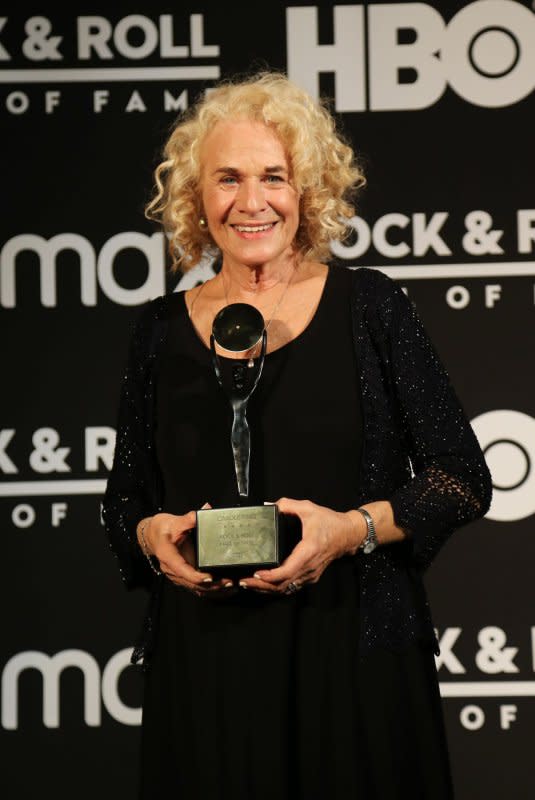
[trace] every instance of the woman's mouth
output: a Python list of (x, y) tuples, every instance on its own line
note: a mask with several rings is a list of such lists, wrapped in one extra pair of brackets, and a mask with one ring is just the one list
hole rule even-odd
[(238, 235), (243, 238), (261, 238), (273, 230), (277, 223), (276, 221), (262, 224), (233, 224), (231, 226)]

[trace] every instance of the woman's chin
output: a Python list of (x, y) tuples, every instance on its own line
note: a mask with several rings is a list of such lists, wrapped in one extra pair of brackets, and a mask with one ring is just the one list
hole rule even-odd
[(238, 250), (228, 251), (223, 255), (230, 261), (252, 269), (260, 267), (269, 264), (275, 264), (280, 261), (285, 261), (291, 252), (291, 248), (286, 248), (282, 249), (263, 246), (259, 246), (255, 242), (255, 246), (245, 247)]

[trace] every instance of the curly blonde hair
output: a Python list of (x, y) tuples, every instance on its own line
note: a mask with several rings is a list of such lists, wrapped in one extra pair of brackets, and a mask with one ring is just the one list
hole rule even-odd
[(204, 251), (218, 252), (208, 230), (199, 226), (199, 220), (202, 215), (200, 150), (205, 137), (218, 121), (244, 119), (263, 123), (274, 130), (284, 146), (289, 160), (292, 184), (300, 196), (300, 222), (295, 241), (296, 252), (300, 258), (321, 258), (328, 255), (330, 240), (344, 238), (347, 234), (347, 221), (355, 214), (351, 202), (354, 192), (366, 182), (351, 148), (336, 130), (335, 122), (324, 101), (316, 104), (309, 95), (294, 84), (282, 73), (262, 72), (238, 82), (224, 81), (199, 101), (178, 121), (164, 147), (164, 159), (155, 170), (154, 196), (145, 209), (146, 218), (161, 222), (169, 236), (169, 248), (173, 263), (171, 268), (186, 270), (198, 263)]

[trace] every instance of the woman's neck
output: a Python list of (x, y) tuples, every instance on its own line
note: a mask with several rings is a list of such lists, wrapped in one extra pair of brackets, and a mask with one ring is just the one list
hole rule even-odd
[(252, 266), (236, 263), (224, 258), (221, 270), (218, 277), (226, 294), (245, 296), (250, 295), (257, 296), (270, 290), (282, 284), (288, 284), (298, 266), (298, 261), (293, 253), (286, 258), (256, 266)]

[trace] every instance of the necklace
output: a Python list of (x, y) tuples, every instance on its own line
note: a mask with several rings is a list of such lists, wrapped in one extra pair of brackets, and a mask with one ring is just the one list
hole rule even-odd
[[(293, 279), (296, 269), (294, 268), (287, 283), (286, 284), (278, 300), (273, 308), (269, 319), (265, 325), (264, 329), (267, 334), (270, 325), (277, 311), (280, 306)], [(226, 284), (221, 273), (221, 277), (225, 294), (226, 306), (230, 305)], [(250, 354), (247, 365), (250, 368), (254, 367), (253, 353)], [(257, 344), (253, 347), (256, 351)]]
[[(274, 307), (265, 328), (266, 334), (276, 313), (282, 302), (289, 287), (292, 282), (296, 268), (294, 268), (284, 289)], [(193, 321), (193, 309), (196, 302), (207, 282), (205, 282), (200, 286), (199, 290), (195, 296), (189, 309), (188, 314), (189, 318)], [(228, 294), (225, 282), (221, 274), (221, 279), (225, 295), (226, 305), (230, 305), (229, 301)], [(253, 352), (249, 357), (247, 366), (251, 368), (254, 367)], [(255, 345), (256, 350), (257, 345)]]

